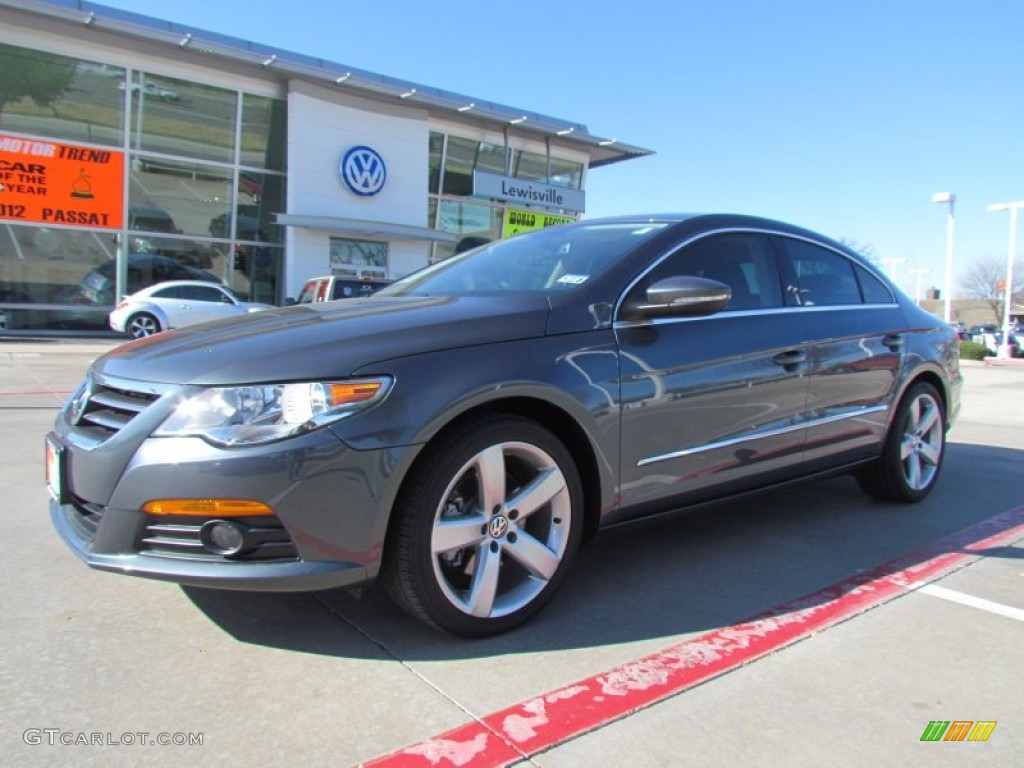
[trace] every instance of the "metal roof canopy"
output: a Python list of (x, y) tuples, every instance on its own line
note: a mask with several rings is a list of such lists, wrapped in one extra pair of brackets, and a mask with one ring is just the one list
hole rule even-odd
[(433, 229), (380, 221), (376, 221), (329, 216), (322, 216), (276, 213), (276, 221), (277, 225), (300, 227), (319, 230), (341, 235), (377, 236), (400, 240), (424, 241), (454, 243), (457, 238), (455, 234)]
[(318, 83), (329, 83), (340, 89), (379, 100), (397, 99), (464, 119), (468, 116), (507, 131), (510, 127), (523, 134), (533, 134), (555, 142), (587, 151), (590, 157), (589, 167), (597, 167), (654, 153), (650, 150), (591, 135), (584, 125), (487, 101), (480, 100), (320, 59), (204, 30), (80, 0), (0, 0), (0, 5), (21, 11), (52, 17), (148, 42), (154, 42), (185, 50), (193, 48), (203, 56), (214, 55)]

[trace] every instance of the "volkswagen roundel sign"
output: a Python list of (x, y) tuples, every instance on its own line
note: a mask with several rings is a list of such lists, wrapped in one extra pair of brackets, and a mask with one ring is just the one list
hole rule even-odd
[(364, 146), (357, 146), (348, 150), (341, 161), (340, 170), (341, 177), (348, 188), (354, 193), (361, 196), (373, 196), (381, 191), (386, 181), (386, 166), (380, 154), (370, 147)]

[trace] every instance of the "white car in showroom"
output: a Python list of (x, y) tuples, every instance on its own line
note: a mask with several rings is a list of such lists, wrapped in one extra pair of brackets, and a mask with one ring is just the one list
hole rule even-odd
[(228, 287), (218, 284), (192, 280), (165, 281), (151, 286), (124, 298), (109, 315), (109, 324), (112, 329), (138, 339), (166, 330), (193, 324), (275, 308), (271, 305), (244, 301)]

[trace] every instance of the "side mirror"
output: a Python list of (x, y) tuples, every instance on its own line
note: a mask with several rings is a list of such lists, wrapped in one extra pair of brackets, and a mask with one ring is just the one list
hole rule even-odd
[(648, 287), (645, 297), (646, 301), (635, 308), (635, 312), (645, 318), (678, 317), (694, 317), (711, 315), (721, 311), (726, 307), (732, 296), (731, 288), (724, 284), (710, 279), (694, 276), (672, 276), (659, 281)]
[(297, 304), (296, 299), (291, 297), (286, 297), (283, 302), (283, 306), (293, 306)]

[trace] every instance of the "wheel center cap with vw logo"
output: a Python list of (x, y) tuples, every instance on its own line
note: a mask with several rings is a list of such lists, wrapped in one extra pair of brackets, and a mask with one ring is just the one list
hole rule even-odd
[(364, 146), (356, 146), (346, 152), (340, 164), (340, 174), (346, 186), (354, 193), (361, 196), (373, 196), (381, 191), (386, 181), (386, 166), (380, 154), (370, 147)]
[(500, 515), (492, 518), (488, 527), (491, 537), (496, 539), (502, 537), (509, 530), (509, 523), (506, 517)]

